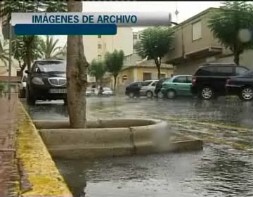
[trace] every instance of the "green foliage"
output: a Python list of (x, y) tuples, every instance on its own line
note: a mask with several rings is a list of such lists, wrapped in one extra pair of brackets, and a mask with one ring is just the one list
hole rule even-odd
[(107, 69), (113, 76), (117, 76), (120, 71), (121, 70), (123, 66), (124, 56), (124, 52), (122, 50), (118, 51), (119, 50), (114, 50), (114, 52), (112, 53), (107, 52), (105, 55), (105, 62)]
[(140, 36), (140, 42), (135, 45), (135, 49), (136, 49), (138, 54), (143, 58), (148, 57), (148, 59), (155, 59), (164, 57), (164, 56), (169, 50), (172, 44), (173, 37), (173, 33), (171, 29), (170, 28), (160, 27), (151, 27), (144, 30), (143, 31)]
[(105, 63), (103, 61), (93, 60), (91, 63), (90, 68), (89, 66), (89, 71), (90, 75), (95, 77), (97, 82), (99, 80), (101, 81), (106, 71)]
[(225, 47), (230, 49), (233, 53), (235, 58), (234, 60), (236, 64), (239, 64), (239, 55), (246, 49), (252, 48), (253, 44), (253, 39), (246, 42), (241, 40), (238, 35), (239, 35), (240, 30), (246, 29), (252, 32), (253, 22), (253, 7), (251, 3), (244, 1), (226, 1), (221, 9), (216, 11), (211, 15), (208, 26), (212, 31), (215, 38), (219, 39), (220, 43), (224, 45)]
[(0, 61), (1, 61), (3, 62), (5, 66), (7, 66), (9, 59), (9, 49), (5, 46), (7, 46), (7, 42), (1, 42), (0, 40)]
[(124, 52), (122, 50), (118, 51), (119, 50), (114, 50), (114, 52), (112, 53), (107, 52), (105, 55), (105, 62), (106, 68), (114, 77), (114, 90), (116, 87), (116, 79), (123, 66), (124, 56)]
[(28, 55), (30, 54), (31, 61), (33, 61), (37, 59), (42, 57), (42, 50), (41, 46), (43, 42), (42, 38), (38, 36), (32, 36), (34, 37), (28, 36), (17, 36), (16, 39), (12, 41), (12, 51), (14, 58), (20, 62), (27, 64), (28, 64)]
[[(49, 1), (35, 1), (31, 0), (23, 1), (13, 1), (7, 0), (9, 1), (1, 1), (0, 4), (0, 12), (0, 17), (4, 19), (3, 23), (9, 23), (9, 22), (11, 18), (11, 13), (16, 12), (55, 12), (60, 11), (58, 12), (63, 12), (67, 11), (67, 5), (66, 1), (58, 1), (60, 0), (53, 1), (47, 0)], [(39, 46), (36, 45), (42, 41), (36, 36), (23, 36), (16, 38), (17, 39), (13, 41), (14, 46), (12, 49), (14, 50), (14, 56), (19, 62), (23, 61), (23, 65), (22, 69), (24, 69), (26, 65), (28, 65), (28, 69), (30, 69), (31, 62), (39, 57), (41, 57), (41, 50), (39, 50)]]
[(66, 12), (67, 10), (67, 5), (66, 1), (61, 1), (57, 0), (53, 1), (48, 0), (46, 1), (35, 1), (31, 0), (23, 1), (13, 1), (9, 0), (7, 1), (1, 1), (0, 4), (1, 8), (0, 17), (4, 17), (7, 21), (8, 23), (10, 20), (12, 11), (13, 12), (58, 12)]
[(0, 93), (1, 93), (6, 90), (7, 86), (7, 84), (6, 83), (0, 82)]
[(134, 47), (139, 55), (143, 58), (153, 59), (155, 62), (158, 72), (158, 79), (160, 79), (160, 70), (161, 60), (169, 51), (172, 45), (173, 38), (173, 33), (172, 29), (164, 27), (151, 27), (142, 31), (141, 35), (140, 36), (140, 41), (136, 43)]
[(64, 48), (60, 47), (57, 47), (57, 45), (59, 41), (59, 39), (54, 40), (53, 37), (47, 36), (46, 35), (46, 40), (42, 40), (41, 45), (41, 49), (42, 57), (46, 59), (53, 59), (58, 58), (64, 55), (62, 54), (64, 53), (62, 49)]

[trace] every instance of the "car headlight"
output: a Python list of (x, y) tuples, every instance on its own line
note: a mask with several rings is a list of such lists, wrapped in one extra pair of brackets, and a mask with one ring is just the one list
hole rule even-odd
[(44, 85), (44, 81), (43, 83), (42, 78), (36, 77), (35, 76), (32, 80), (32, 83), (36, 85)]

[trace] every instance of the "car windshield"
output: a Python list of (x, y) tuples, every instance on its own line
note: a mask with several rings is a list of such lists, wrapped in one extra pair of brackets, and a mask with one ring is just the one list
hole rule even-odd
[(38, 68), (40, 72), (66, 72), (66, 64), (64, 62), (60, 61), (47, 61), (43, 62), (38, 62), (37, 65), (37, 70)]
[(104, 91), (111, 91), (111, 89), (107, 87), (103, 88)]
[(240, 76), (253, 77), (253, 71), (251, 70), (246, 72), (241, 74)]

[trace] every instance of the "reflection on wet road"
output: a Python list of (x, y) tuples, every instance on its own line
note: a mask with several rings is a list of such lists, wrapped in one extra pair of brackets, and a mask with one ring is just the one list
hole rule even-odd
[[(200, 101), (192, 99), (161, 100), (137, 99), (130, 99), (123, 97), (117, 98), (88, 98), (87, 103), (87, 113), (88, 119), (106, 118), (135, 117), (157, 118), (167, 120), (171, 127), (171, 131), (176, 134), (197, 137), (206, 141), (204, 151), (184, 154), (169, 154), (101, 159), (94, 161), (74, 161), (58, 160), (56, 161), (59, 168), (76, 196), (80, 196), (82, 190), (85, 187), (86, 196), (107, 197), (132, 197), (136, 196), (183, 197), (208, 196), (208, 197), (253, 196), (253, 159), (252, 155), (253, 147), (253, 122), (250, 120), (253, 115), (253, 102), (242, 102), (234, 98), (228, 100), (221, 98), (215, 101)], [(66, 107), (61, 103), (41, 103), (34, 107), (28, 107), (28, 111), (34, 119), (68, 119)]]

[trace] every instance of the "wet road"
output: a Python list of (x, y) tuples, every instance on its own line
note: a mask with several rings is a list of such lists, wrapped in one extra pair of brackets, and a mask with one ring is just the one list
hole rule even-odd
[[(213, 197), (236, 197), (253, 196), (253, 124), (252, 120), (253, 114), (253, 102), (242, 102), (235, 98), (220, 98), (215, 101), (200, 101), (192, 99), (163, 100), (135, 99), (130, 99), (123, 97), (113, 98), (88, 98), (87, 103), (88, 114), (88, 119), (104, 118), (135, 117), (157, 118), (167, 120), (171, 127), (172, 132), (178, 135), (184, 135), (197, 137), (205, 141), (205, 146), (203, 151), (193, 153), (179, 154), (168, 154), (102, 159), (91, 161), (86, 160), (82, 161), (56, 160), (57, 164), (61, 172), (75, 195), (79, 197), (84, 189), (86, 196), (97, 197), (133, 197), (137, 196), (182, 197), (208, 196)], [(68, 119), (67, 110), (62, 103), (40, 103), (34, 107), (29, 107), (28, 110), (33, 119)]]

